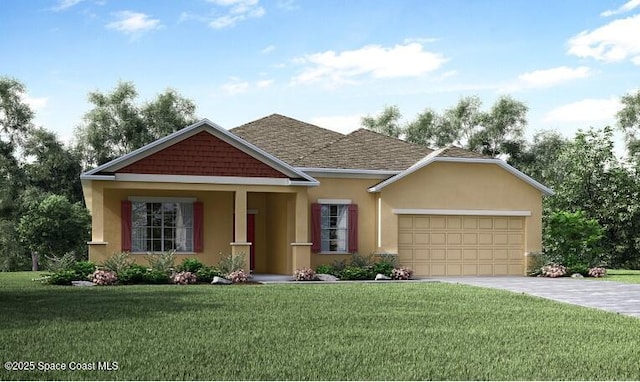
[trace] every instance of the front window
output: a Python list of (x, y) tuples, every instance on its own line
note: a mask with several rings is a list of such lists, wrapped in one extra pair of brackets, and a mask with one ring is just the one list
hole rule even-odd
[(347, 252), (348, 236), (348, 205), (324, 204), (321, 207), (321, 252)]
[(133, 201), (132, 206), (132, 252), (163, 252), (173, 250), (177, 252), (193, 252), (193, 203), (165, 202), (153, 202)]

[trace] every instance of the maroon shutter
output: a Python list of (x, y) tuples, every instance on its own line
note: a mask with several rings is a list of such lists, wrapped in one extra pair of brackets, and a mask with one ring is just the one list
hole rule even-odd
[(131, 225), (132, 219), (132, 202), (124, 199), (121, 203), (121, 250), (124, 252), (130, 252), (132, 248), (131, 239), (132, 229)]
[(317, 253), (321, 251), (321, 205), (317, 203), (313, 203), (311, 206), (311, 240), (312, 242), (311, 251)]
[(194, 202), (193, 207), (193, 216), (194, 220), (193, 233), (193, 252), (203, 252), (203, 236), (204, 238), (203, 215), (204, 211), (202, 202)]
[(348, 207), (348, 250), (350, 253), (354, 253), (358, 251), (358, 213), (357, 204), (349, 204)]

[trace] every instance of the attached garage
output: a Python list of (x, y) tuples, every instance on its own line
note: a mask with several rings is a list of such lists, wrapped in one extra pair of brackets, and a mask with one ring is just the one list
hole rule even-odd
[(523, 275), (524, 269), (525, 216), (490, 216), (450, 215), (398, 215), (398, 259), (400, 263), (413, 269), (416, 274), (427, 276), (478, 276)]

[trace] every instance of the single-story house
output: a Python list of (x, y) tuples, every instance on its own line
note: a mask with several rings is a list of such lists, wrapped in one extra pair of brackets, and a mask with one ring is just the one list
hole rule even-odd
[(528, 254), (541, 251), (542, 196), (552, 194), (551, 190), (504, 162), (455, 147), (433, 150), (363, 129), (345, 135), (280, 115), (274, 114), (229, 130), (205, 119), (85, 173), (81, 177), (86, 204), (92, 215), (92, 240), (89, 244), (89, 259), (98, 263), (117, 252), (128, 251), (142, 263), (146, 253), (174, 250), (179, 258), (196, 257), (206, 264), (215, 265), (223, 254), (244, 254), (252, 272), (259, 273), (290, 274), (296, 269), (326, 264), (353, 254), (396, 253), (400, 263), (413, 269), (416, 275), (525, 275)]

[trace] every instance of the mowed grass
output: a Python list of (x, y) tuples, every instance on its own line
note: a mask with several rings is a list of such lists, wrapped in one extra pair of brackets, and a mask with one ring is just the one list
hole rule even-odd
[(441, 283), (363, 283), (220, 286), (129, 286), (84, 288), (45, 286), (30, 281), (32, 273), (0, 274), (0, 353), (2, 361), (71, 362), (118, 361), (118, 371), (0, 371), (0, 380), (114, 380), (248, 380), (634, 380), (640, 378), (640, 320), (632, 318), (502, 291)]
[(612, 281), (616, 281), (625, 283), (629, 283), (640, 284), (640, 270), (633, 270), (616, 269), (612, 270), (607, 270), (607, 276), (603, 278), (597, 280)]

